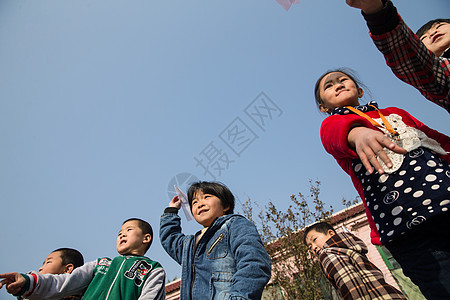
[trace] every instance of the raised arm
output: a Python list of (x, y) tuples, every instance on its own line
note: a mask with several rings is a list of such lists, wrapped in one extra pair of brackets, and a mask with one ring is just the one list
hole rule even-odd
[(160, 219), (160, 240), (163, 247), (168, 254), (176, 261), (181, 265), (182, 261), (182, 255), (183, 251), (184, 243), (186, 237), (181, 231), (181, 219), (177, 212), (181, 206), (181, 200), (176, 196), (169, 202), (169, 207), (165, 209), (164, 213)]
[(391, 69), (397, 78), (414, 87), (426, 98), (450, 112), (450, 66), (449, 59), (445, 58), (440, 58), (427, 48), (423, 42), (414, 34), (399, 15), (396, 8), (390, 0), (347, 0), (348, 5), (361, 9), (368, 26), (372, 40), (380, 52), (383, 54), (387, 64)]

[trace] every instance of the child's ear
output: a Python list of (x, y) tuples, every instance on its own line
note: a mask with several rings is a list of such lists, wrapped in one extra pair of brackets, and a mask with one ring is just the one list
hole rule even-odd
[(364, 90), (362, 88), (358, 88), (358, 98), (362, 98), (364, 94)]
[(145, 234), (143, 241), (144, 244), (150, 243), (152, 239), (151, 235), (149, 234)]
[(70, 273), (68, 274), (72, 273), (72, 272), (74, 269), (74, 265), (72, 264), (67, 264), (64, 269), (64, 273)]
[(228, 207), (223, 208), (224, 216), (226, 213), (230, 208), (230, 206), (226, 206)]
[(328, 232), (328, 236), (331, 237), (335, 235), (335, 232), (333, 230), (329, 229)]
[(328, 113), (328, 110), (330, 110), (323, 105), (324, 104), (319, 104), (319, 109), (321, 112)]

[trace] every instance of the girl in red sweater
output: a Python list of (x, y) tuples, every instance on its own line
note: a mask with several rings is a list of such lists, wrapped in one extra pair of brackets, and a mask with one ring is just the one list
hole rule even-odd
[[(360, 84), (349, 71), (335, 70), (327, 72), (317, 80), (315, 88), (316, 103), (321, 111), (330, 114), (323, 122), (321, 128), (321, 139), (326, 151), (330, 153), (350, 176), (354, 185), (365, 205), (371, 230), (372, 243), (385, 245), (402, 267), (405, 274), (420, 287), (423, 294), (429, 299), (442, 299), (450, 297), (450, 155), (450, 138), (428, 127), (403, 110), (395, 107), (379, 109), (377, 103), (373, 101), (361, 106), (358, 100), (365, 94)], [(383, 172), (367, 172), (348, 138), (349, 131), (357, 127), (364, 127), (380, 131), (392, 142), (389, 149), (384, 148), (391, 163), (385, 164), (382, 159), (378, 159), (383, 168)]]

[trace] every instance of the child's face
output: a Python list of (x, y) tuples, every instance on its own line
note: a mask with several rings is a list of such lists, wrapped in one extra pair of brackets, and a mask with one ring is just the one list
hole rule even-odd
[(343, 73), (339, 72), (331, 72), (322, 78), (319, 85), (319, 91), (323, 104), (319, 104), (319, 109), (323, 112), (331, 112), (334, 108), (346, 106), (351, 105), (349, 106), (360, 105), (358, 100), (363, 94), (363, 90), (360, 88), (358, 88), (354, 81), (348, 76)]
[(150, 234), (144, 234), (142, 230), (140, 229), (138, 221), (132, 220), (123, 224), (117, 238), (116, 243), (116, 247), (119, 254), (124, 255), (134, 254), (135, 255), (144, 255), (146, 251), (146, 246), (151, 240)]
[(436, 23), (420, 37), (421, 40), (425, 45), (428, 49), (438, 56), (442, 55), (445, 50), (450, 47), (450, 23)]
[(56, 251), (49, 254), (46, 258), (43, 264), (39, 269), (39, 273), (44, 274), (60, 274), (68, 272), (68, 270), (64, 264), (63, 266), (63, 262), (62, 260), (60, 251)]
[(325, 234), (312, 229), (313, 230), (309, 231), (306, 237), (306, 242), (307, 246), (317, 254), (322, 249), (325, 242), (335, 234), (331, 229)]
[(217, 197), (213, 195), (209, 194), (205, 194), (200, 190), (196, 192), (192, 201), (192, 212), (194, 217), (197, 222), (205, 227), (209, 227), (215, 218), (225, 215), (225, 212), (229, 209), (228, 207), (224, 208), (222, 205), (221, 200)]

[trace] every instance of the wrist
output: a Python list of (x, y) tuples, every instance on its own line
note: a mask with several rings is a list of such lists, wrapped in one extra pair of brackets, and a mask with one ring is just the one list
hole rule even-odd
[(347, 137), (347, 141), (350, 148), (355, 149), (355, 146), (356, 136), (362, 127), (362, 126), (358, 124), (354, 124), (349, 130)]
[(384, 8), (384, 4), (383, 1), (379, 0), (381, 1), (372, 1), (370, 7), (365, 7), (367, 8), (362, 9), (362, 12), (367, 15), (369, 15), (377, 13), (383, 9)]
[(164, 211), (164, 213), (173, 213), (177, 214), (179, 209), (176, 207), (169, 207), (171, 206), (167, 207)]
[(21, 289), (18, 293), (13, 295), (14, 296), (21, 296), (23, 295), (29, 290), (30, 286), (30, 279), (28, 275), (26, 274), (19, 274), (24, 278), (25, 282)]
[(383, 4), (382, 8), (378, 11), (370, 14), (363, 11), (362, 10), (362, 14), (367, 23), (369, 30), (372, 35), (377, 35), (384, 34), (390, 32), (395, 29), (395, 27), (400, 23), (400, 18), (398, 14), (396, 9), (393, 4), (390, 0), (383, 0)]

